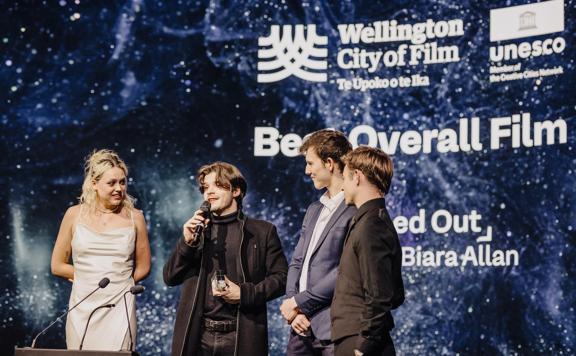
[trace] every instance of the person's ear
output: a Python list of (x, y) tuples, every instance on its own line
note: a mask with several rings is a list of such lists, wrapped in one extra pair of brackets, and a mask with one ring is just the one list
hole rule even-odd
[(332, 174), (334, 171), (335, 167), (335, 163), (333, 159), (329, 157), (329, 159), (328, 157), (325, 163), (324, 161), (324, 165)]
[(233, 197), (236, 198), (240, 196), (241, 195), (241, 191), (240, 188), (233, 188), (232, 193)]
[(357, 169), (355, 169), (353, 173), (353, 180), (357, 187), (358, 186), (359, 186), (361, 181), (364, 177), (363, 173)]

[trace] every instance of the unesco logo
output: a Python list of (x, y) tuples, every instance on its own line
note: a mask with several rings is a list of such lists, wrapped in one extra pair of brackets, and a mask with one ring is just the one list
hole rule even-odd
[(258, 54), (258, 68), (257, 83), (270, 83), (282, 80), (292, 75), (304, 80), (315, 82), (327, 82), (327, 73), (326, 75), (328, 50), (326, 47), (328, 43), (328, 36), (319, 36), (316, 32), (316, 25), (283, 25), (281, 30), (280, 25), (272, 25), (269, 37), (259, 37), (258, 42), (259, 47)]
[(526, 30), (535, 29), (537, 28), (536, 23), (536, 15), (534, 12), (530, 11), (526, 11), (519, 16), (519, 30)]

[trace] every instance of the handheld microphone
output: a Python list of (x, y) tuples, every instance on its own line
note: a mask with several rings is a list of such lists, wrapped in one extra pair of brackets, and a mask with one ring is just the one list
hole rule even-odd
[(98, 285), (99, 286), (86, 296), (73, 306), (65, 311), (64, 313), (57, 317), (57, 319), (55, 320), (39, 333), (36, 335), (32, 342), (31, 347), (31, 348), (35, 348), (36, 340), (37, 342), (38, 337), (45, 333), (45, 332), (57, 322), (59, 321), (66, 315), (98, 290), (102, 288), (105, 288), (110, 282), (109, 278), (105, 277), (105, 278), (101, 279), (98, 284)]
[[(203, 245), (203, 232), (205, 228), (203, 224), (199, 224), (195, 227), (193, 235), (193, 241), (197, 241), (197, 239), (200, 239), (199, 243), (199, 247)], [(200, 207), (199, 210), (201, 210), (201, 214), (205, 219), (209, 216), (211, 205), (209, 201), (204, 201)]]
[(130, 290), (126, 291), (123, 295), (125, 309), (127, 321), (128, 323), (128, 329), (130, 340), (130, 351), (133, 351), (133, 340), (130, 323), (130, 320), (128, 312), (126, 298), (125, 299), (126, 294), (130, 293), (134, 295), (137, 295), (143, 293), (145, 289), (145, 287), (141, 285), (135, 285), (130, 288)]
[(97, 307), (91, 312), (87, 321), (84, 333), (83, 334), (79, 348), (79, 350), (82, 350), (85, 337), (86, 336), (90, 320), (94, 313), (98, 310), (102, 308), (111, 308), (115, 307), (115, 304), (106, 304)]

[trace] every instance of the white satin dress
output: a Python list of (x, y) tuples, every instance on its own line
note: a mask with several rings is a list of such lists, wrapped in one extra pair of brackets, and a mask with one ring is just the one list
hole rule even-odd
[[(135, 246), (135, 227), (133, 218), (131, 213), (132, 226), (113, 229), (101, 232), (96, 231), (84, 224), (79, 219), (75, 225), (72, 243), (72, 256), (74, 268), (74, 280), (69, 302), (69, 308), (74, 305), (97, 287), (100, 280), (105, 277), (110, 278), (110, 282), (105, 288), (100, 289), (68, 314), (66, 325), (66, 340), (68, 349), (79, 349), (88, 318), (91, 312), (99, 306), (107, 304), (115, 304), (115, 308), (102, 308), (97, 310), (92, 317), (83, 344), (83, 350), (106, 350), (111, 351), (128, 350), (130, 346), (130, 341), (127, 318), (123, 298), (123, 294), (134, 285), (133, 274)], [(126, 299), (134, 346), (136, 341), (136, 317), (135, 296), (127, 292)]]

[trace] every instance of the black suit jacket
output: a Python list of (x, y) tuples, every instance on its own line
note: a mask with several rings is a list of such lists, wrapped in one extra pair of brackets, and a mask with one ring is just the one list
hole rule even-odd
[(346, 239), (340, 263), (335, 291), (331, 309), (332, 329), (332, 340), (336, 341), (349, 336), (358, 335), (357, 348), (367, 354), (377, 347), (382, 337), (395, 326), (390, 312), (404, 302), (404, 289), (401, 273), (402, 253), (397, 234), (385, 206), (384, 198), (368, 201), (360, 207), (352, 220)]

